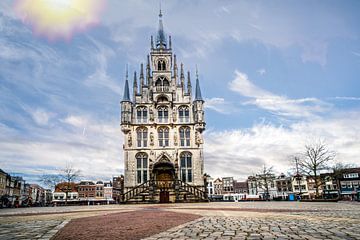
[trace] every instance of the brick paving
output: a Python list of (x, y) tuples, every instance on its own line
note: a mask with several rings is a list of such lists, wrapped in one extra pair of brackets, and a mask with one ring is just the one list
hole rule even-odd
[[(203, 216), (197, 220), (172, 228), (160, 233), (154, 232), (147, 240), (165, 239), (285, 239), (360, 239), (360, 203), (309, 203), (287, 202), (243, 202), (241, 203), (210, 203), (188, 204), (148, 205), (124, 205), (102, 206), (88, 206), (45, 208), (0, 209), (0, 239), (50, 239), (70, 221), (77, 218), (80, 223), (82, 218), (101, 216), (108, 214), (119, 213), (120, 219), (122, 213), (141, 210), (154, 210), (171, 211), (175, 217), (177, 213), (189, 213)], [(139, 217), (139, 222), (146, 223), (146, 218)], [(127, 221), (122, 221), (121, 225), (126, 228)], [(135, 226), (137, 218), (129, 224)], [(158, 228), (159, 232), (165, 230)], [(140, 237), (136, 238), (129, 239), (140, 239)]]

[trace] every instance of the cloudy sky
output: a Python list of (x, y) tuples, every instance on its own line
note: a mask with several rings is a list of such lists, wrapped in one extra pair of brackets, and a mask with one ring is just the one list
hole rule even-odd
[[(187, 70), (194, 72), (196, 64), (199, 69), (203, 95), (206, 99), (205, 168), (212, 176), (233, 176), (237, 179), (244, 179), (249, 174), (258, 172), (263, 164), (274, 167), (277, 172), (288, 172), (290, 155), (303, 151), (304, 145), (320, 139), (332, 150), (336, 151), (338, 161), (360, 165), (360, 14), (360, 1), (246, 1), (188, 0), (168, 1), (162, 0), (165, 32), (172, 36), (174, 51)], [(0, 168), (8, 172), (22, 175), (30, 181), (36, 180), (39, 174), (54, 172), (69, 162), (81, 170), (84, 178), (105, 179), (123, 173), (122, 136), (119, 124), (120, 102), (124, 83), (125, 64), (129, 64), (130, 71), (138, 70), (141, 62), (145, 62), (150, 46), (150, 36), (155, 34), (158, 23), (159, 0), (105, 1), (77, 1), (82, 11), (68, 13), (65, 20), (44, 16), (43, 12), (51, 12), (54, 16), (70, 6), (69, 0), (52, 0), (53, 5), (47, 7), (44, 0), (36, 0), (37, 4), (28, 4), (24, 1), (1, 0), (0, 5)]]

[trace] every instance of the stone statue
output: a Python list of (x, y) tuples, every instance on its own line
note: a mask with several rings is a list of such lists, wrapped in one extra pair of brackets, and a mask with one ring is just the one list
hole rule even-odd
[(201, 135), (199, 132), (196, 132), (195, 137), (195, 141), (197, 145), (199, 145), (203, 143)]
[(178, 144), (178, 139), (176, 131), (174, 134), (174, 145), (177, 146)]
[(174, 122), (177, 121), (177, 110), (175, 106), (174, 106), (172, 111), (173, 119)]
[(153, 146), (154, 146), (154, 135), (152, 131), (150, 134), (150, 145)]
[(150, 117), (150, 121), (154, 121), (154, 113), (152, 108), (150, 108), (149, 113)]
[(130, 132), (128, 135), (128, 146), (131, 147), (132, 145), (132, 137)]

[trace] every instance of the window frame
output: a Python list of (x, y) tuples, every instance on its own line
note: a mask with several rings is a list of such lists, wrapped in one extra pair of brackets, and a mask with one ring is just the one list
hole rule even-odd
[(192, 183), (194, 179), (193, 178), (193, 167), (192, 154), (189, 152), (183, 152), (180, 154), (180, 158), (179, 169), (180, 169), (179, 174), (180, 174), (179, 178), (184, 182), (188, 183)]
[(191, 143), (191, 131), (190, 127), (184, 126), (183, 126), (179, 128), (180, 144), (180, 146), (185, 147), (190, 147)]
[(136, 183), (139, 184), (145, 183), (148, 179), (148, 166), (149, 162), (148, 159), (148, 155), (145, 153), (139, 153), (135, 155), (136, 161)]
[(159, 147), (167, 147), (169, 146), (169, 142), (170, 136), (169, 138), (170, 132), (170, 131), (168, 127), (159, 127), (157, 133), (158, 131), (158, 141)]
[(143, 127), (140, 127), (136, 129), (137, 147), (140, 148), (145, 148), (147, 147), (148, 139), (148, 132), (147, 128)]

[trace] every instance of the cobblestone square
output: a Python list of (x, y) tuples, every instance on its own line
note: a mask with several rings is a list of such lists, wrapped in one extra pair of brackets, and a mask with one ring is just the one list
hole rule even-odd
[[(360, 239), (360, 203), (312, 203), (290, 202), (242, 202), (240, 203), (208, 203), (186, 204), (150, 205), (122, 205), (100, 206), (41, 208), (8, 209), (0, 211), (0, 239), (50, 239), (66, 224), (71, 224), (71, 219), (104, 215), (104, 213), (118, 213), (149, 209), (161, 211), (169, 211), (181, 213), (190, 213), (199, 215), (198, 219), (178, 226), (144, 239), (150, 240), (167, 239), (310, 239)], [(103, 239), (107, 239), (106, 232)], [(123, 234), (119, 232), (119, 237)]]

